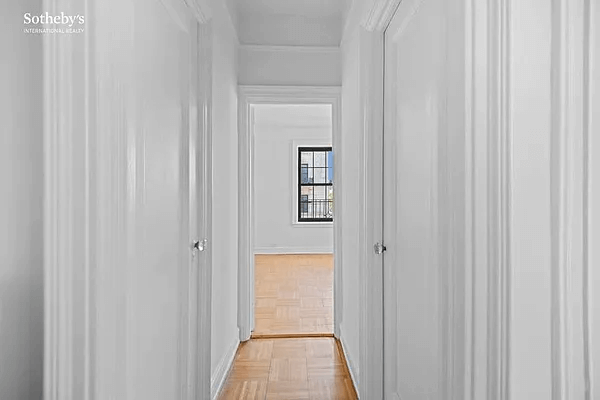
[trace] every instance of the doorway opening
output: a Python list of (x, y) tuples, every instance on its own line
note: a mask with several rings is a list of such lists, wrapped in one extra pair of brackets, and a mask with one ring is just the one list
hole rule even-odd
[(335, 200), (334, 184), (338, 190), (340, 157), (335, 150), (340, 148), (339, 121), (340, 88), (310, 87), (242, 87), (240, 91), (240, 233), (239, 310), (240, 341), (252, 338), (282, 337), (333, 336), (337, 329), (335, 306), (339, 308), (341, 292), (339, 284), (341, 280), (337, 247), (340, 242), (341, 231), (336, 219), (340, 206)]
[(262, 104), (253, 107), (254, 156), (253, 180), (254, 206), (254, 325), (252, 337), (308, 335), (322, 336), (333, 335), (333, 284), (334, 268), (333, 245), (334, 195), (334, 168), (332, 142), (332, 106), (327, 104)]

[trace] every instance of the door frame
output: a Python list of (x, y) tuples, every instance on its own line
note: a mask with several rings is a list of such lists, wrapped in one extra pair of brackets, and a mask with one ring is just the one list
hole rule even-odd
[[(332, 134), (332, 144), (334, 151), (334, 185), (336, 192), (340, 192), (342, 172), (341, 167), (341, 102), (341, 88), (336, 86), (258, 86), (240, 85), (238, 91), (238, 149), (239, 153), (238, 176), (238, 216), (239, 220), (238, 243), (238, 324), (240, 341), (246, 341), (250, 339), (254, 326), (254, 187), (253, 179), (254, 149), (254, 123), (253, 106), (263, 104), (328, 104), (332, 106), (333, 129)], [(334, 335), (339, 336), (339, 321), (341, 301), (341, 264), (341, 251), (342, 221), (334, 219)], [(340, 201), (336, 206), (336, 214), (340, 215)]]
[[(76, 399), (94, 400), (96, 385), (102, 385), (108, 392), (123, 393), (128, 390), (126, 381), (116, 380), (113, 374), (97, 382), (99, 355), (105, 353), (104, 362), (116, 361), (112, 367), (123, 371), (125, 363), (117, 363), (114, 354), (117, 348), (124, 348), (125, 344), (116, 345), (118, 336), (114, 335), (119, 324), (115, 316), (102, 328), (112, 333), (102, 338), (97, 335), (97, 314), (100, 307), (105, 311), (116, 312), (120, 307), (116, 300), (108, 304), (99, 304), (99, 288), (109, 289), (126, 275), (120, 268), (126, 264), (130, 255), (124, 243), (131, 239), (127, 225), (132, 204), (122, 195), (129, 179), (128, 151), (133, 144), (124, 120), (121, 128), (110, 137), (96, 137), (97, 116), (96, 103), (96, 61), (93, 56), (95, 27), (88, 23), (81, 35), (45, 35), (43, 39), (44, 115), (44, 357), (44, 400)], [(198, 326), (198, 335), (208, 335), (195, 356), (198, 373), (191, 382), (188, 377), (181, 377), (185, 398), (191, 400), (194, 391), (210, 394), (210, 318), (200, 318), (209, 304), (190, 316), (187, 326)], [(208, 57), (208, 65), (212, 62), (211, 12), (206, 0), (157, 0), (165, 6), (168, 12), (184, 12), (197, 27), (194, 31), (202, 31), (210, 36), (200, 40), (199, 57)], [(93, 21), (94, 0), (44, 0), (43, 9), (51, 13), (63, 11), (85, 16), (88, 22)], [(208, 93), (206, 114), (197, 119), (207, 131), (204, 139), (210, 145), (210, 114), (212, 98)], [(200, 71), (198, 88), (210, 88), (212, 84), (211, 70)], [(124, 4), (114, 18), (133, 20), (134, 6)], [(110, 72), (124, 81), (134, 72), (124, 64)], [(114, 165), (114, 171), (100, 171), (97, 165)], [(130, 107), (128, 92), (124, 89), (121, 101)], [(103, 266), (102, 277), (112, 276), (111, 281), (101, 280), (99, 265)], [(132, 45), (130, 34), (125, 40), (128, 45)], [(107, 239), (96, 248), (99, 238)], [(191, 41), (198, 44), (197, 37)], [(201, 288), (200, 295), (206, 297)]]

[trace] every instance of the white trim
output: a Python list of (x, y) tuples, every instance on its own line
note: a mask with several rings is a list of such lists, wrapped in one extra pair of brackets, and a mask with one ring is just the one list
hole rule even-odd
[(336, 46), (304, 46), (282, 45), (269, 45), (247, 44), (240, 44), (240, 50), (255, 51), (265, 52), (286, 53), (292, 52), (295, 53), (340, 53), (340, 47)]
[[(360, 399), (359, 385), (356, 377), (359, 376), (359, 371), (356, 371), (357, 367), (354, 359), (352, 359), (347, 351), (346, 352), (347, 347), (346, 343), (344, 339), (344, 335), (339, 334), (341, 336), (337, 337), (341, 345), (342, 351), (346, 361), (352, 384), (356, 393), (357, 393)], [(344, 330), (340, 325), (340, 333)]]
[[(253, 105), (262, 104), (332, 104), (333, 132), (332, 140), (334, 149), (340, 149), (341, 133), (340, 125), (341, 117), (341, 102), (340, 87), (336, 86), (239, 86), (238, 104), (239, 108), (238, 121), (239, 146), (238, 183), (238, 207), (239, 229), (238, 246), (239, 250), (238, 263), (238, 323), (241, 341), (245, 341), (250, 338), (254, 322), (254, 215), (253, 175), (254, 165), (254, 124)], [(334, 272), (334, 304), (341, 305), (341, 260), (339, 248), (342, 229), (342, 224), (339, 220), (334, 223), (334, 253), (336, 254)], [(338, 150), (334, 163), (335, 182), (339, 182), (341, 171), (340, 155)], [(340, 314), (334, 305), (334, 331), (339, 323), (338, 319)]]
[(590, 66), (585, 60), (591, 58), (589, 46), (590, 40), (590, 25), (585, 21), (589, 14), (584, 0), (555, 0), (553, 4), (552, 91), (551, 173), (552, 207), (551, 223), (552, 227), (552, 265), (552, 341), (551, 355), (552, 365), (552, 400), (590, 399), (590, 370), (588, 321), (585, 314), (589, 307), (589, 298), (584, 288), (589, 277), (589, 262), (586, 256), (590, 242), (586, 226), (589, 222), (589, 204), (586, 199), (589, 182), (589, 134), (586, 118), (590, 111)]
[(383, 32), (391, 20), (401, 1), (402, 0), (376, 0), (361, 21), (361, 25), (368, 31), (374, 31)]
[(211, 379), (211, 399), (215, 400), (218, 399), (226, 384), (228, 376), (233, 365), (240, 343), (239, 339), (236, 337), (229, 346), (227, 351), (219, 362)]
[[(90, 228), (91, 212), (89, 205), (91, 198), (89, 176), (93, 170), (90, 160), (90, 143), (94, 132), (89, 122), (94, 109), (89, 101), (92, 88), (88, 79), (88, 71), (91, 56), (88, 45), (93, 28), (87, 28), (82, 35), (44, 35), (44, 62), (43, 66), (44, 94), (44, 217), (44, 399), (51, 400), (74, 399), (90, 399), (90, 380), (93, 374), (95, 332), (94, 328), (93, 291), (90, 284), (94, 266), (90, 251), (92, 232)], [(88, 1), (70, 0), (44, 0), (44, 9), (51, 13), (61, 10), (89, 10)], [(73, 102), (73, 98), (86, 100)], [(73, 317), (76, 312), (81, 318)]]
[(258, 247), (254, 249), (254, 254), (333, 254), (334, 252), (333, 247)]
[(489, 92), (488, 115), (490, 119), (488, 145), (489, 156), (488, 165), (490, 176), (488, 184), (489, 233), (488, 248), (488, 288), (487, 306), (488, 313), (487, 356), (488, 363), (487, 380), (487, 399), (506, 399), (510, 395), (509, 370), (510, 358), (510, 312), (511, 296), (510, 292), (511, 260), (510, 238), (511, 214), (512, 163), (510, 97), (510, 4), (511, 0), (503, 0), (495, 4), (490, 4), (489, 13), (489, 34), (488, 49), (491, 59), (488, 68)]
[(207, 0), (182, 0), (190, 10), (192, 14), (199, 23), (202, 24), (208, 23), (212, 17), (212, 12)]

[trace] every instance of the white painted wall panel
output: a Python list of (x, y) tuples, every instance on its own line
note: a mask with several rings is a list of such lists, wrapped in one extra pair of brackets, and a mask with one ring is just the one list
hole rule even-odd
[(287, 85), (334, 86), (341, 86), (341, 55), (338, 48), (300, 47), (253, 46), (241, 46), (239, 50), (239, 84), (244, 85)]
[(333, 225), (309, 224), (298, 225), (291, 222), (297, 214), (297, 202), (294, 191), (297, 180), (297, 166), (294, 155), (298, 146), (331, 145), (332, 133), (331, 106), (315, 106), (255, 105), (254, 116), (255, 153), (254, 173), (255, 235), (254, 241), (256, 253), (333, 252)]
[(42, 398), (43, 338), (43, 171), (42, 36), (23, 33), (23, 14), (27, 12), (38, 13), (41, 9), (41, 1), (37, 0), (3, 2), (0, 13), (0, 105), (0, 399), (38, 399)]

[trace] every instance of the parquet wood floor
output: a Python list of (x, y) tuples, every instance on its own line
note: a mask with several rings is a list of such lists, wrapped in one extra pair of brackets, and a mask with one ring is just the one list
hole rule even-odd
[(333, 334), (333, 255), (255, 255), (255, 328), (253, 332), (253, 338), (282, 334)]
[(352, 400), (357, 399), (345, 361), (334, 338), (298, 338), (296, 339), (253, 339), (240, 345), (226, 384), (220, 396), (220, 400)]

